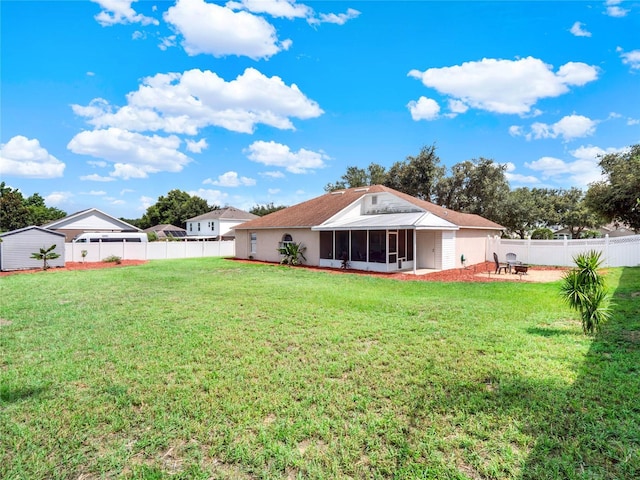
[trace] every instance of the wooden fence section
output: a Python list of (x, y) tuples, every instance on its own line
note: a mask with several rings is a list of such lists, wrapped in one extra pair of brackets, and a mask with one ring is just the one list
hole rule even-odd
[(487, 244), (486, 260), (493, 262), (493, 252), (497, 253), (500, 261), (504, 263), (507, 253), (516, 253), (518, 261), (532, 265), (565, 266), (574, 266), (573, 258), (578, 254), (592, 250), (602, 252), (603, 266), (610, 267), (640, 266), (640, 235), (627, 236), (611, 238), (607, 237), (595, 239), (533, 240), (529, 239), (525, 240), (503, 239), (498, 237), (490, 238)]
[(89, 262), (99, 262), (112, 255), (122, 259), (133, 260), (171, 259), (184, 258), (211, 257), (235, 257), (235, 240), (225, 240), (221, 241), (171, 241), (149, 242), (106, 242), (84, 243), (65, 243), (65, 261), (70, 262), (83, 262), (82, 251), (87, 251), (84, 261)]

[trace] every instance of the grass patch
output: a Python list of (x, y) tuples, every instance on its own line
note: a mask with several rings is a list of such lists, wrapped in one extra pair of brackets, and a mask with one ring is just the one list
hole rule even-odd
[(348, 274), (337, 275), (288, 267), (243, 264), (221, 259), (162, 260), (135, 267), (86, 271), (53, 271), (1, 278), (0, 327), (0, 478), (17, 478), (350, 478), (510, 479), (515, 478), (635, 478), (640, 473), (640, 381), (639, 376), (640, 268), (609, 269), (606, 281), (616, 290), (614, 318), (596, 338), (582, 335), (579, 318), (561, 303), (558, 284), (405, 282)]

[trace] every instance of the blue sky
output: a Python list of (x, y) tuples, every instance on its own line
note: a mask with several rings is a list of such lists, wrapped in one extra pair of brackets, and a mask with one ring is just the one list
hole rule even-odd
[(596, 157), (640, 142), (640, 1), (473, 1), (349, 1), (239, 0), (226, 2), (98, 0), (90, 1), (2, 1), (1, 6), (1, 62), (0, 173), (2, 181), (28, 195), (38, 192), (52, 205), (70, 213), (93, 206), (118, 217), (139, 218), (146, 208), (171, 189), (185, 190), (220, 206), (230, 205), (247, 210), (257, 204), (291, 205), (322, 194), (327, 183), (337, 181), (349, 166), (367, 167), (372, 161), (388, 167), (434, 143), (444, 166), (482, 157), (506, 164), (510, 187), (584, 188), (600, 176)]

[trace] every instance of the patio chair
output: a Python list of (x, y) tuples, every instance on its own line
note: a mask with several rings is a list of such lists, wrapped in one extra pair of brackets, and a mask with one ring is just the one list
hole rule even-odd
[(523, 264), (521, 263), (523, 262), (517, 261), (517, 255), (514, 253), (507, 253), (506, 256), (506, 262), (509, 268), (508, 267), (509, 272), (511, 272), (514, 266)]
[(497, 254), (494, 251), (493, 255), (496, 269), (495, 270), (495, 274), (499, 274), (501, 270), (506, 274), (509, 269), (509, 265), (504, 263), (499, 262)]

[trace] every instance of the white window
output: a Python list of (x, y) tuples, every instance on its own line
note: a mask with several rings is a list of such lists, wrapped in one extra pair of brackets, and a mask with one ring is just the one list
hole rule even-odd
[(193, 223), (190, 222), (189, 225), (189, 231), (193, 231)]
[(197, 230), (200, 231), (201, 229), (201, 225), (199, 221), (197, 225)]
[(371, 201), (372, 205), (376, 205), (377, 203), (377, 195), (374, 195), (371, 197)]
[(293, 243), (293, 239), (291, 235), (287, 233), (282, 236), (282, 239), (279, 245), (279, 248), (283, 248), (284, 246), (288, 244)]
[(257, 233), (251, 233), (250, 236), (250, 253), (253, 254), (257, 253)]

